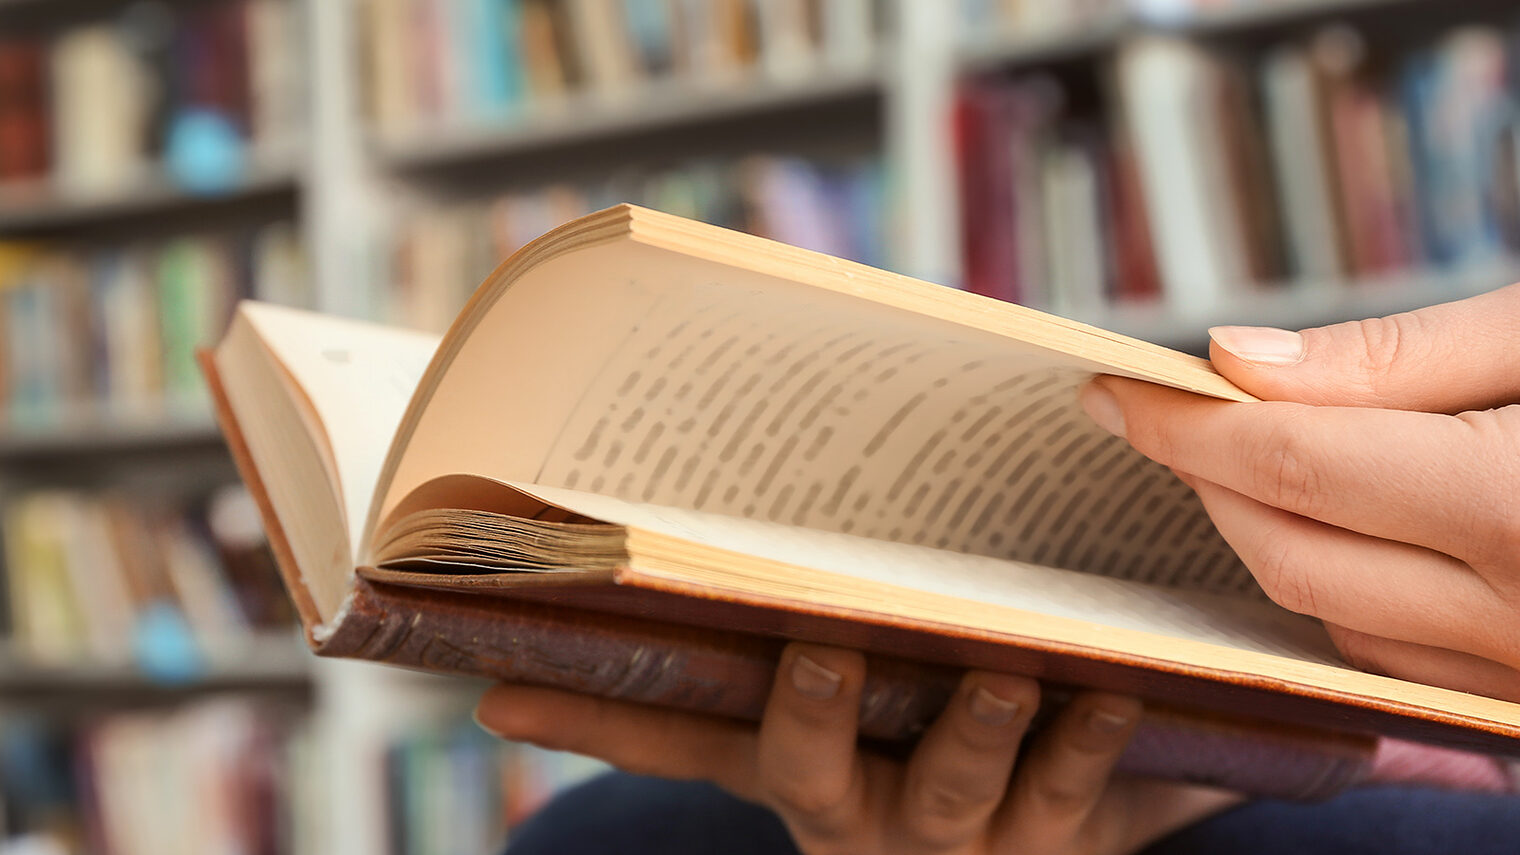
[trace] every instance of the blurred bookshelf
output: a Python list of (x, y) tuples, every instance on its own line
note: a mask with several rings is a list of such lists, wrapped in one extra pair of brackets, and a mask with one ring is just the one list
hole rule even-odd
[(265, 692), (309, 694), (312, 688), (311, 656), (294, 632), (261, 634), (238, 640), (194, 667), (173, 675), (160, 673), (129, 660), (91, 660), (68, 664), (40, 663), (34, 655), (8, 647), (0, 649), (0, 692), (14, 705), (76, 706), (82, 702), (97, 704), (115, 701), (134, 704), (144, 701), (174, 701), (188, 696), (237, 692)]
[(208, 413), (197, 417), (133, 419), (90, 417), (75, 417), (64, 420), (58, 426), (45, 428), (9, 426), (0, 430), (0, 469), (9, 463), (45, 460), (57, 465), (64, 459), (70, 461), (107, 455), (128, 455), (170, 449), (221, 448), (222, 436), (214, 420)]
[(112, 188), (78, 191), (59, 189), (46, 180), (15, 181), (0, 185), (0, 233), (15, 235), (57, 230), (117, 219), (154, 216), (179, 210), (235, 205), (272, 197), (293, 197), (298, 190), (300, 178), (293, 158), (283, 161), (260, 158), (225, 185), (193, 191), (166, 175), (163, 169), (144, 169), (141, 176)]
[[(1457, 299), (1520, 277), (1520, 15), (1500, 0), (1083, 0), (1066, 3), (888, 0), (0, 0), (0, 536), (6, 584), (0, 602), (0, 836), (59, 853), (163, 848), (118, 821), (145, 756), (179, 758), (150, 777), (162, 798), (196, 779), (183, 754), (229, 734), (211, 779), (272, 806), (270, 816), (198, 841), (273, 852), (440, 852), (489, 850), (551, 792), (599, 767), (484, 739), (467, 720), (474, 684), (311, 659), (286, 616), (220, 636), (213, 627), (274, 597), (273, 573), (244, 523), (235, 559), (210, 526), (207, 508), (235, 483), (191, 356), (217, 337), (233, 303), (244, 296), (439, 330), (486, 272), (529, 239), (571, 217), (629, 200), (1026, 304), (1151, 341), (1199, 351), (1208, 326), (1232, 322), (1304, 327)], [(119, 553), (110, 575), (69, 565), (124, 540), (120, 528), (158, 545)], [(66, 767), (115, 780), (109, 805), (70, 789)], [(89, 602), (103, 590), (134, 589), (124, 610)]]
[(869, 68), (816, 80), (776, 80), (756, 75), (705, 85), (689, 81), (671, 80), (642, 84), (625, 101), (607, 102), (603, 96), (577, 95), (526, 109), (510, 118), (478, 119), (454, 127), (434, 128), (409, 134), (377, 135), (373, 142), (377, 159), (388, 168), (400, 170), (423, 168), (461, 160), (529, 154), (544, 149), (631, 136), (678, 132), (693, 126), (711, 127), (793, 110), (825, 107), (842, 102), (881, 96), (884, 83), (880, 69)]

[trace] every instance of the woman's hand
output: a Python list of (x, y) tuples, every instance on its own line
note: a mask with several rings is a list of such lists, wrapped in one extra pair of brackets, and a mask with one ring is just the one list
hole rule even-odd
[(1477, 297), (1396, 316), (1293, 333), (1259, 328), (1223, 328), (1213, 331), (1212, 361), (1223, 375), (1266, 402), (1232, 404), (1116, 377), (1100, 378), (1083, 391), (1083, 404), (1096, 421), (1178, 473), (1199, 493), (1214, 522), (1272, 598), (1292, 610), (1322, 618), (1346, 658), (1370, 671), (1520, 701), (1520, 460), (1520, 285)]
[(814, 855), (833, 853), (1126, 853), (1238, 800), (1228, 794), (1155, 782), (1108, 778), (1139, 718), (1141, 705), (1131, 698), (1097, 693), (1080, 694), (1025, 751), (1020, 748), (1039, 701), (1038, 683), (1028, 679), (983, 672), (968, 673), (950, 704), (904, 764), (859, 749), (856, 742), (856, 721), (866, 664), (859, 652), (793, 643), (784, 651), (761, 726), (542, 689), (502, 685), (489, 690), (476, 712), (482, 727), (503, 737), (595, 756), (636, 774), (712, 780), (739, 797), (769, 806), (781, 816), (802, 851)]

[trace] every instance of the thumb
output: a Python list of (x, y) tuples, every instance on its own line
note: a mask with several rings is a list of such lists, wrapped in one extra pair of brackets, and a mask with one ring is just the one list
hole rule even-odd
[(1217, 327), (1210, 330), (1212, 362), (1218, 371), (1241, 388), (1261, 398), (1321, 405), (1362, 406), (1450, 413), (1493, 408), (1520, 401), (1520, 285), (1513, 285), (1475, 297), (1375, 319), (1344, 323), (1297, 332), (1261, 327)]

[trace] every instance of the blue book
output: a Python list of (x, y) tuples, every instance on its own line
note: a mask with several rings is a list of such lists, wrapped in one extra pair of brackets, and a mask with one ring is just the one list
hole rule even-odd
[(1456, 250), (1443, 227), (1439, 201), (1443, 196), (1442, 162), (1436, 150), (1431, 113), (1438, 90), (1438, 65), (1435, 57), (1428, 51), (1421, 51), (1408, 58), (1401, 68), (1397, 85), (1400, 108), (1406, 125), (1414, 194), (1414, 211), (1421, 244), (1425, 249), (1426, 261), (1437, 266), (1448, 266), (1456, 256)]
[(651, 74), (667, 73), (672, 67), (672, 25), (666, 0), (624, 0), (624, 16), (629, 36), (644, 67)]
[(525, 88), (521, 49), (521, 0), (464, 0), (471, 8), (471, 14), (464, 17), (474, 25), (468, 41), (474, 48), (471, 52), (476, 101), (482, 113), (491, 114), (503, 112), (520, 104), (524, 98)]

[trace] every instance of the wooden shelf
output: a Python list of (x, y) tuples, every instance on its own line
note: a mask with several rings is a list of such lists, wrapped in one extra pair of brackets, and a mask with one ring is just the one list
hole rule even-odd
[(63, 664), (39, 663), (13, 647), (0, 649), (0, 695), (8, 703), (47, 703), (126, 699), (152, 700), (213, 692), (232, 691), (306, 692), (312, 687), (312, 657), (293, 632), (289, 634), (262, 635), (221, 645), (209, 654), (205, 670), (180, 681), (156, 678), (130, 662), (83, 662)]
[(518, 114), (449, 127), (420, 127), (405, 134), (374, 133), (370, 144), (379, 162), (395, 170), (411, 170), (442, 166), (475, 159), (527, 154), (563, 147), (697, 126), (714, 127), (746, 119), (879, 96), (885, 87), (882, 68), (873, 66), (850, 72), (830, 70), (817, 76), (782, 81), (755, 72), (702, 84), (677, 79), (653, 82), (619, 97), (589, 93), (533, 104)]
[(1488, 263), (1454, 271), (1410, 271), (1353, 282), (1305, 282), (1233, 295), (1219, 303), (1190, 312), (1160, 303), (1140, 305), (1114, 305), (1095, 312), (1073, 315), (1073, 319), (1144, 340), (1181, 349), (1197, 348), (1207, 342), (1207, 329), (1212, 326), (1238, 323), (1300, 329), (1353, 319), (1377, 317), (1483, 293), (1520, 280), (1520, 259)]
[(100, 419), (66, 419), (57, 424), (20, 427), (0, 431), (0, 465), (23, 461), (33, 462), (62, 458), (75, 458), (83, 456), (118, 455), (186, 448), (216, 448), (222, 444), (221, 433), (209, 413), (202, 416), (115, 421)]
[(1391, 9), (1395, 7), (1421, 4), (1430, 5), (1432, 0), (1276, 0), (1276, 2), (1253, 2), (1229, 4), (1196, 12), (1175, 21), (1146, 21), (1145, 24), (1169, 30), (1200, 35), (1255, 29), (1296, 23), (1303, 21)]
[(86, 192), (69, 192), (56, 188), (50, 179), (0, 185), (0, 235), (55, 230), (182, 210), (263, 200), (294, 194), (299, 185), (298, 172), (293, 160), (285, 158), (259, 158), (251, 161), (242, 179), (226, 188), (211, 192), (191, 192), (173, 180), (160, 168), (148, 168), (139, 178), (109, 190)]
[(1013, 66), (1026, 66), (1088, 57), (1111, 49), (1126, 35), (1134, 31), (1133, 21), (1116, 16), (1092, 24), (1075, 33), (1019, 34), (994, 34), (985, 39), (963, 44), (957, 52), (962, 71), (974, 72)]
[(1430, 0), (1279, 0), (1275, 2), (1239, 2), (1199, 11), (1186, 12), (1174, 18), (1145, 17), (1128, 11), (1090, 24), (1074, 32), (1039, 34), (1004, 34), (964, 45), (957, 51), (961, 69), (971, 72), (1087, 58), (1115, 49), (1124, 39), (1145, 33), (1170, 33), (1199, 37), (1289, 25), (1304, 21), (1375, 11), (1393, 7), (1426, 3)]

